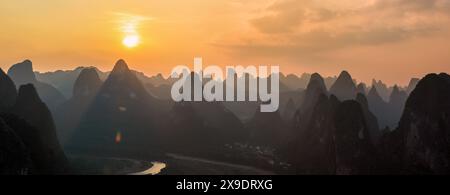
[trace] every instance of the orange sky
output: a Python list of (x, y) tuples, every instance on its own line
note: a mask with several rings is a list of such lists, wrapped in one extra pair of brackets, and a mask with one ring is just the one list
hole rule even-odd
[[(450, 72), (450, 0), (248, 0), (130, 0), (126, 1), (112, 0), (66, 0), (62, 1), (48, 0), (8, 0), (0, 2), (0, 67), (6, 69), (15, 63), (28, 59), (32, 60), (36, 70), (47, 71), (93, 65), (105, 70), (110, 70), (117, 59), (124, 58), (132, 68), (151, 75), (161, 71), (167, 75), (174, 66), (182, 64), (192, 65), (194, 57), (203, 57), (206, 65), (280, 65), (281, 71), (299, 74), (306, 72), (318, 72), (324, 75), (335, 75), (345, 68), (356, 78), (370, 83), (371, 78), (381, 79), (389, 84), (398, 83), (405, 85), (411, 77), (420, 77), (429, 72)], [(124, 37), (137, 35), (140, 41), (136, 48), (128, 48), (122, 44)]]

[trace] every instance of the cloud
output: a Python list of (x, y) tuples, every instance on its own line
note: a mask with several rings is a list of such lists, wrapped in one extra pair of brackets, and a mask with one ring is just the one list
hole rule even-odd
[(147, 16), (138, 15), (126, 13), (119, 12), (115, 12), (113, 13), (117, 18), (114, 22), (118, 24), (120, 31), (127, 35), (132, 34), (137, 34), (139, 29), (143, 22), (156, 20), (155, 19), (155, 18)]
[(267, 8), (266, 13), (259, 17), (250, 20), (250, 23), (263, 33), (288, 33), (293, 32), (296, 28), (309, 22), (318, 22), (325, 21), (337, 16), (338, 12), (328, 9), (319, 7), (309, 0), (288, 1), (284, 0), (285, 1), (277, 1), (272, 5)]
[(371, 6), (372, 7), (379, 10), (382, 9), (391, 9), (393, 8), (399, 11), (412, 11), (416, 12), (431, 11), (448, 11), (450, 7), (450, 1), (446, 0), (374, 0)]
[(255, 31), (251, 36), (243, 37), (239, 40), (218, 45), (234, 50), (242, 55), (265, 55), (269, 53), (273, 55), (294, 56), (298, 57), (300, 53), (306, 56), (348, 47), (359, 46), (369, 46), (394, 43), (422, 36), (431, 36), (450, 24), (450, 0), (343, 0), (339, 1), (327, 0), (277, 0), (255, 16), (249, 19), (249, 24)]

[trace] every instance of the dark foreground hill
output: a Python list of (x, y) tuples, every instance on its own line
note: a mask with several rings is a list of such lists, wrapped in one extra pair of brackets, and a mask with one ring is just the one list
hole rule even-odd
[[(28, 84), (20, 87), (17, 97), (14, 97), (15, 100), (14, 104), (5, 104), (5, 101), (2, 101), (3, 105), (10, 105), (0, 113), (0, 132), (1, 136), (0, 151), (0, 173), (5, 174), (66, 174), (70, 171), (68, 162), (62, 149), (59, 144), (56, 134), (56, 131), (51, 114), (47, 106), (41, 100), (32, 84)], [(12, 89), (13, 84), (6, 79), (1, 79), (0, 86), (9, 86), (5, 89)], [(10, 93), (12, 95), (17, 93)]]

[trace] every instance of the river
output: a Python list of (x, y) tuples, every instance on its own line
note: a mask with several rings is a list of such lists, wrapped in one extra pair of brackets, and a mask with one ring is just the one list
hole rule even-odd
[(152, 167), (144, 171), (130, 174), (128, 175), (156, 175), (160, 173), (165, 167), (166, 169), (166, 164), (161, 162), (152, 162)]

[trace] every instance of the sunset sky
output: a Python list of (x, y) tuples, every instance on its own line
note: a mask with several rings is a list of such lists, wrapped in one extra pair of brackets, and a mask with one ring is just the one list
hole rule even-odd
[(420, 77), (429, 72), (450, 72), (450, 0), (129, 0), (125, 1), (113, 0), (1, 0), (0, 5), (0, 68), (7, 69), (13, 64), (28, 59), (34, 61), (34, 68), (39, 71), (48, 71), (60, 69), (72, 69), (79, 66), (96, 66), (103, 70), (110, 70), (117, 59), (124, 58), (132, 68), (150, 75), (161, 72), (167, 75), (174, 66), (183, 64), (192, 65), (194, 57), (203, 57), (206, 65), (280, 65), (282, 72), (300, 74), (304, 72), (318, 72), (324, 75), (337, 75), (342, 70), (348, 70), (356, 79), (371, 83), (372, 78), (380, 79), (390, 84), (395, 83), (406, 84), (411, 77)]

